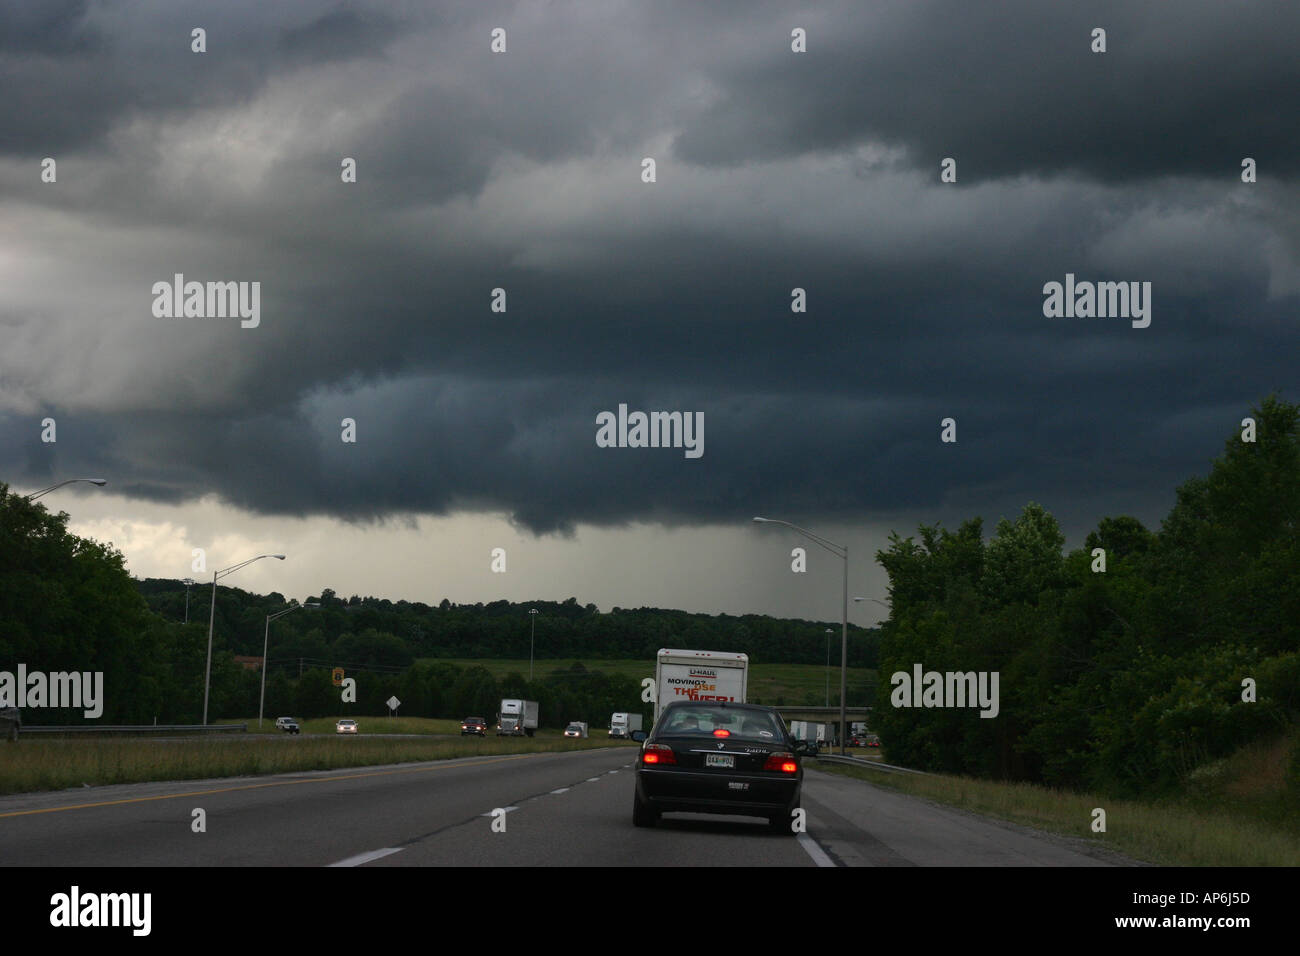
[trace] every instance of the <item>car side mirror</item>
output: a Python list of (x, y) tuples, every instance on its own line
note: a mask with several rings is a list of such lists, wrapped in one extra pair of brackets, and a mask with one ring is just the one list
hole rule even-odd
[(636, 742), (641, 742), (647, 739), (648, 735), (645, 731), (633, 731), (631, 735), (631, 739)]

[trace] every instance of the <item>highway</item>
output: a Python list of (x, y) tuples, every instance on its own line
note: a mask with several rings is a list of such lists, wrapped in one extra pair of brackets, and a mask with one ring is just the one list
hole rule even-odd
[[(270, 776), (112, 786), (0, 797), (0, 858), (6, 865), (99, 866), (581, 866), (1098, 866), (1123, 861), (1072, 841), (949, 809), (848, 778), (806, 769), (803, 805), (808, 814), (807, 833), (798, 837), (769, 834), (759, 819), (697, 815), (669, 816), (653, 829), (635, 829), (631, 822), (633, 748), (476, 758)], [(505, 809), (505, 832), (493, 832), (493, 810)], [(206, 833), (192, 830), (195, 808), (205, 811)]]

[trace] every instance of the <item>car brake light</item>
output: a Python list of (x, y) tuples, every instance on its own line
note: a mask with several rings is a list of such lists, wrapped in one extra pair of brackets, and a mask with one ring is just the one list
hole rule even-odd
[(642, 765), (676, 765), (675, 753), (670, 746), (659, 744), (646, 744), (642, 754)]
[(798, 771), (798, 766), (794, 759), (794, 755), (788, 752), (770, 753), (765, 762), (763, 769), (767, 771), (776, 771), (786, 773), (794, 773)]
[(721, 738), (725, 738), (730, 736), (730, 731), (724, 728), (718, 728), (711, 732), (713, 736)]

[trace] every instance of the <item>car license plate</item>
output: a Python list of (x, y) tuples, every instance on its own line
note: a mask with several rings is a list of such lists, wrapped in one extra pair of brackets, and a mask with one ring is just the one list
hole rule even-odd
[(706, 767), (713, 767), (734, 768), (734, 756), (729, 754), (706, 754)]

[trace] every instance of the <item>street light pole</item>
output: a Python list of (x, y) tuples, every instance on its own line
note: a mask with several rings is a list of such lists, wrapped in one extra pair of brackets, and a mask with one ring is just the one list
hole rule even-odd
[(182, 581), (186, 586), (185, 622), (188, 625), (188, 609), (190, 593), (190, 589), (196, 582), (191, 578), (187, 578)]
[(532, 682), (533, 678), (533, 664), (535, 637), (535, 615), (539, 612), (534, 608), (529, 610), (530, 618), (530, 658), (529, 681)]
[(263, 558), (272, 557), (285, 561), (285, 556), (281, 554), (268, 554), (258, 556), (213, 573), (212, 598), (210, 609), (210, 614), (205, 681), (203, 716), (203, 726), (207, 725), (210, 684), (210, 670), (212, 650), (217, 582), (219, 578), (235, 572), (245, 566)]
[(827, 628), (825, 632), (827, 636), (826, 653), (826, 695), (825, 706), (829, 708), (829, 682), (830, 678), (829, 674), (830, 662), (830, 635), (834, 633), (832, 628)]
[(869, 599), (862, 597), (854, 597), (853, 599), (854, 603), (860, 603), (869, 600), (882, 606), (890, 614), (892, 614), (892, 610), (889, 605), (884, 602), (877, 599)]
[(842, 559), (843, 563), (842, 622), (842, 636), (840, 704), (840, 753), (845, 756), (845, 733), (847, 729), (846, 695), (847, 675), (847, 618), (848, 596), (848, 547), (835, 544), (805, 529), (782, 520), (754, 516), (753, 521), (757, 523), (773, 523), (783, 525), (801, 533)]
[(266, 622), (264, 634), (264, 647), (260, 696), (259, 701), (259, 716), (258, 725), (260, 731), (263, 720), (263, 714), (267, 657), (269, 634), (269, 625), (270, 621), (304, 607), (320, 607), (319, 602), (311, 602), (304, 604), (296, 605), (266, 617)]
[(29, 501), (33, 501), (47, 493), (65, 485), (77, 482), (86, 482), (94, 484), (101, 487), (106, 484), (106, 479), (96, 478), (75, 478), (63, 481), (27, 496), (25, 496), (25, 500)]

